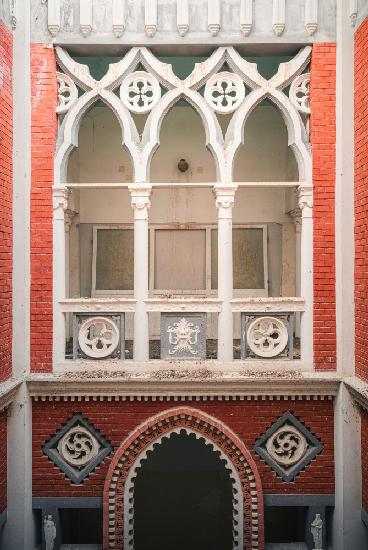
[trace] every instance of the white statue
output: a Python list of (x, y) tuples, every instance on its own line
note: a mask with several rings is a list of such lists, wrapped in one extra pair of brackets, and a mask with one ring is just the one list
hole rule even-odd
[(320, 514), (316, 514), (316, 516), (314, 520), (311, 524), (311, 532), (313, 537), (314, 545), (314, 550), (323, 550), (322, 544), (323, 524)]
[(45, 544), (46, 550), (54, 550), (54, 545), (56, 538), (56, 527), (51, 515), (48, 515), (44, 520), (44, 528)]

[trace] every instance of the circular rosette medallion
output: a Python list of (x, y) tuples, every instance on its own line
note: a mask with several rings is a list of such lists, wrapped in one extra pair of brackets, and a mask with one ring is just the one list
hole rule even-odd
[(87, 429), (82, 426), (75, 426), (68, 431), (62, 438), (58, 444), (58, 452), (66, 463), (77, 468), (81, 468), (85, 466), (95, 458), (99, 451), (99, 444), (97, 440)]
[(238, 108), (245, 98), (245, 90), (243, 81), (238, 75), (228, 72), (222, 72), (214, 75), (207, 81), (204, 95), (207, 102), (214, 110), (216, 112), (222, 114), (228, 114), (233, 112)]
[(79, 330), (78, 340), (80, 348), (87, 357), (99, 359), (108, 357), (116, 350), (119, 344), (120, 337), (118, 328), (112, 320), (104, 317), (94, 317), (83, 322)]
[(249, 347), (254, 354), (260, 357), (268, 358), (275, 357), (281, 353), (285, 348), (288, 342), (288, 332), (286, 326), (280, 319), (273, 317), (263, 317), (261, 318), (257, 318), (250, 323), (247, 332), (247, 342)]
[(63, 73), (57, 72), (57, 81), (58, 101), (56, 109), (56, 114), (65, 114), (78, 98), (78, 91), (76, 86), (72, 79), (67, 75)]
[(144, 114), (150, 112), (160, 99), (161, 95), (161, 90), (160, 85), (156, 78), (150, 74), (144, 71), (137, 71), (126, 77), (121, 85), (120, 90), (120, 98), (124, 105), (131, 111), (138, 114)]
[(277, 430), (268, 440), (266, 444), (266, 449), (271, 458), (280, 465), (287, 467), (297, 464), (304, 456), (308, 446), (306, 438), (294, 426), (286, 425)]
[(308, 115), (311, 113), (310, 102), (310, 74), (306, 73), (298, 76), (292, 83), (290, 89), (289, 96), (291, 101), (298, 110), (302, 113)]

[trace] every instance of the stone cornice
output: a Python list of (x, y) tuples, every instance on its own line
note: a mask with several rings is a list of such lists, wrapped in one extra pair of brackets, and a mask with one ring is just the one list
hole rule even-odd
[(357, 377), (350, 377), (343, 380), (348, 389), (352, 397), (356, 403), (366, 411), (368, 412), (368, 382), (365, 381)]
[(18, 380), (11, 379), (0, 384), (0, 412), (7, 408), (11, 404), (18, 389), (22, 381)]
[(153, 399), (166, 401), (187, 399), (206, 400), (264, 399), (268, 397), (275, 400), (332, 398), (337, 394), (340, 382), (339, 377), (331, 373), (319, 374), (272, 371), (254, 372), (247, 370), (226, 376), (214, 373), (207, 369), (194, 369), (190, 372), (184, 370), (180, 371), (173, 369), (155, 371), (140, 378), (119, 372), (101, 373), (102, 377), (98, 378), (88, 371), (72, 373), (65, 375), (29, 375), (28, 380), (28, 389), (32, 397), (43, 400), (78, 400), (82, 399), (93, 400), (142, 400)]

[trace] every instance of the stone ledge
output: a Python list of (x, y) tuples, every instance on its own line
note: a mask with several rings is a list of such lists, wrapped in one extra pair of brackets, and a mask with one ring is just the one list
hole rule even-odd
[(361, 379), (355, 376), (356, 377), (349, 377), (344, 379), (344, 382), (348, 389), (352, 397), (356, 403), (366, 411), (368, 412), (368, 383)]
[(4, 410), (11, 404), (18, 389), (22, 382), (22, 380), (9, 379), (9, 380), (4, 382), (0, 384), (0, 411)]
[(28, 377), (27, 384), (31, 396), (38, 400), (74, 400), (83, 399), (116, 401), (125, 400), (160, 400), (164, 401), (193, 399), (198, 401), (205, 400), (237, 400), (264, 399), (268, 398), (277, 400), (300, 399), (333, 399), (338, 391), (341, 380), (334, 373), (319, 373), (315, 375), (298, 373), (285, 373), (281, 375), (277, 372), (257, 373), (249, 373), (245, 376), (233, 376), (232, 378), (214, 377), (209, 376), (209, 371), (194, 370), (190, 373), (183, 371), (181, 379), (176, 371), (166, 371), (166, 378), (154, 377), (144, 378), (124, 377), (124, 373), (119, 373), (115, 376), (106, 377), (106, 372), (99, 378), (88, 376), (89, 373), (75, 373), (75, 376), (34, 374)]

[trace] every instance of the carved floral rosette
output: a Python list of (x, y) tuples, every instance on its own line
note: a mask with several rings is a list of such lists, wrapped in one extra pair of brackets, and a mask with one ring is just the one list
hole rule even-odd
[[(104, 550), (112, 548), (122, 548), (128, 550), (132, 548), (133, 533), (124, 533), (124, 514), (131, 512), (124, 509), (126, 485), (131, 469), (136, 462), (154, 442), (164, 435), (182, 428), (199, 434), (212, 443), (222, 451), (236, 471), (241, 485), (243, 500), (243, 547), (252, 550), (264, 550), (263, 530), (258, 531), (258, 525), (263, 525), (263, 510), (262, 493), (260, 479), (254, 462), (250, 455), (241, 442), (237, 446), (237, 438), (220, 429), (218, 421), (209, 422), (209, 417), (190, 409), (184, 411), (173, 412), (169, 411), (158, 418), (156, 422), (149, 422), (134, 433), (122, 446), (117, 452), (109, 471), (105, 485), (105, 500), (108, 504), (104, 511)], [(110, 529), (113, 524), (115, 529)]]

